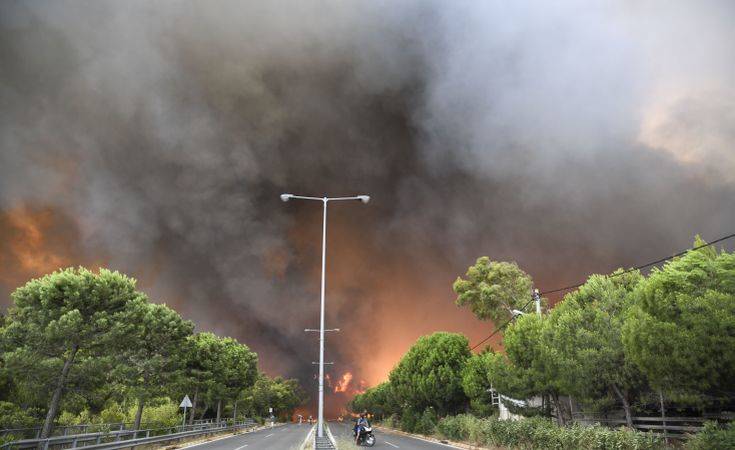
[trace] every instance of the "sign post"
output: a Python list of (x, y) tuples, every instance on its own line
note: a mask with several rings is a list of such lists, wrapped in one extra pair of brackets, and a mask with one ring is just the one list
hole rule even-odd
[(185, 429), (185, 426), (187, 409), (188, 407), (192, 407), (192, 404), (188, 396), (189, 395), (185, 395), (180, 405), (180, 409), (182, 406), (184, 409), (183, 417), (182, 422), (182, 433)]

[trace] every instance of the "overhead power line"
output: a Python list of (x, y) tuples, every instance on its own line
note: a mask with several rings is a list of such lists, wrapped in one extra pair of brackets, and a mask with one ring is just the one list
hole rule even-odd
[[(611, 278), (635, 271), (647, 268), (684, 255), (689, 252), (701, 249), (735, 237), (735, 232), (707, 243), (688, 249), (667, 257), (661, 258), (651, 262), (608, 275), (608, 278)], [(475, 349), (486, 342), (503, 329), (515, 318), (511, 318), (499, 326), (488, 336), (478, 343), (471, 347), (471, 351)], [(539, 295), (543, 295), (571, 290), (581, 286), (586, 282), (581, 282), (576, 284), (545, 291), (539, 293)], [(524, 311), (533, 301), (532, 297), (519, 311)]]

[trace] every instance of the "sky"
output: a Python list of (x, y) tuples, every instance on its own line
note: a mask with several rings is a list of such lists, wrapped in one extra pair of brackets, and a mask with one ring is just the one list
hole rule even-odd
[(237, 338), (259, 353), (262, 371), (299, 378), (307, 389), (313, 388), (317, 340), (302, 329), (318, 326), (321, 212), (319, 203), (280, 202), (281, 192), (320, 196), (371, 194), (372, 202), (330, 205), (327, 250), (327, 326), (342, 329), (326, 343), (333, 391), (327, 410), (335, 413), (353, 392), (384, 380), (392, 366), (420, 335), (439, 330), (462, 332), (476, 343), (494, 328), (455, 306), (451, 284), (478, 256), (517, 262), (543, 291), (581, 281), (591, 273), (604, 273), (673, 254), (689, 246), (697, 234), (710, 241), (735, 230), (735, 3), (728, 1), (503, 2), (437, 1), (271, 1), (82, 2), (62, 1), (2, 1), (0, 14), (0, 309), (8, 308), (12, 290), (30, 278), (67, 266), (109, 267), (131, 275), (152, 300), (169, 304), (201, 329)]

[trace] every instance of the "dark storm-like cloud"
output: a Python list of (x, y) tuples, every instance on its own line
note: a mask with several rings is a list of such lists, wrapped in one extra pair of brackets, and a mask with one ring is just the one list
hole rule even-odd
[(487, 329), (454, 312), (449, 282), (480, 254), (519, 261), (545, 288), (680, 250), (698, 232), (709, 238), (730, 232), (735, 214), (733, 142), (733, 9), (728, 2), (604, 4), (564, 2), (552, 8), (533, 2), (236, 2), (53, 2), (4, 2), (0, 10), (0, 209), (26, 204), (56, 208), (79, 223), (78, 247), (90, 255), (104, 253), (112, 266), (140, 277), (153, 297), (173, 304), (202, 328), (236, 336), (256, 348), (270, 369), (309, 377), (315, 346), (301, 331), (317, 324), (319, 206), (278, 201), (280, 192), (339, 195), (369, 192), (375, 200), (370, 206), (344, 205), (330, 213), (330, 318), (345, 331), (335, 342), (334, 359), (374, 380), (376, 374), (352, 350), (355, 343), (371, 342), (375, 359), (392, 357), (427, 327), (457, 327), (461, 322), (472, 335)]

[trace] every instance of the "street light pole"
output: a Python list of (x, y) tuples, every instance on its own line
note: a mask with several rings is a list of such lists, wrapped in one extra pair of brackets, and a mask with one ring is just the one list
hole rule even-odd
[(292, 199), (296, 199), (317, 201), (321, 201), (323, 205), (322, 249), (321, 285), (320, 306), (320, 336), (318, 396), (319, 401), (318, 408), (317, 437), (324, 437), (323, 415), (324, 413), (324, 364), (325, 326), (325, 288), (326, 266), (326, 243), (327, 221), (327, 206), (329, 201), (336, 201), (357, 200), (367, 204), (371, 198), (367, 195), (363, 195), (348, 197), (316, 197), (302, 196), (283, 193), (280, 197), (282, 201), (286, 202)]
[(323, 216), (322, 239), (322, 258), (321, 281), (320, 316), (319, 363), (319, 381), (318, 394), (319, 398), (318, 409), (318, 437), (324, 437), (323, 425), (324, 395), (324, 357), (325, 335), (325, 284), (326, 250), (327, 209), (328, 198), (323, 197)]

